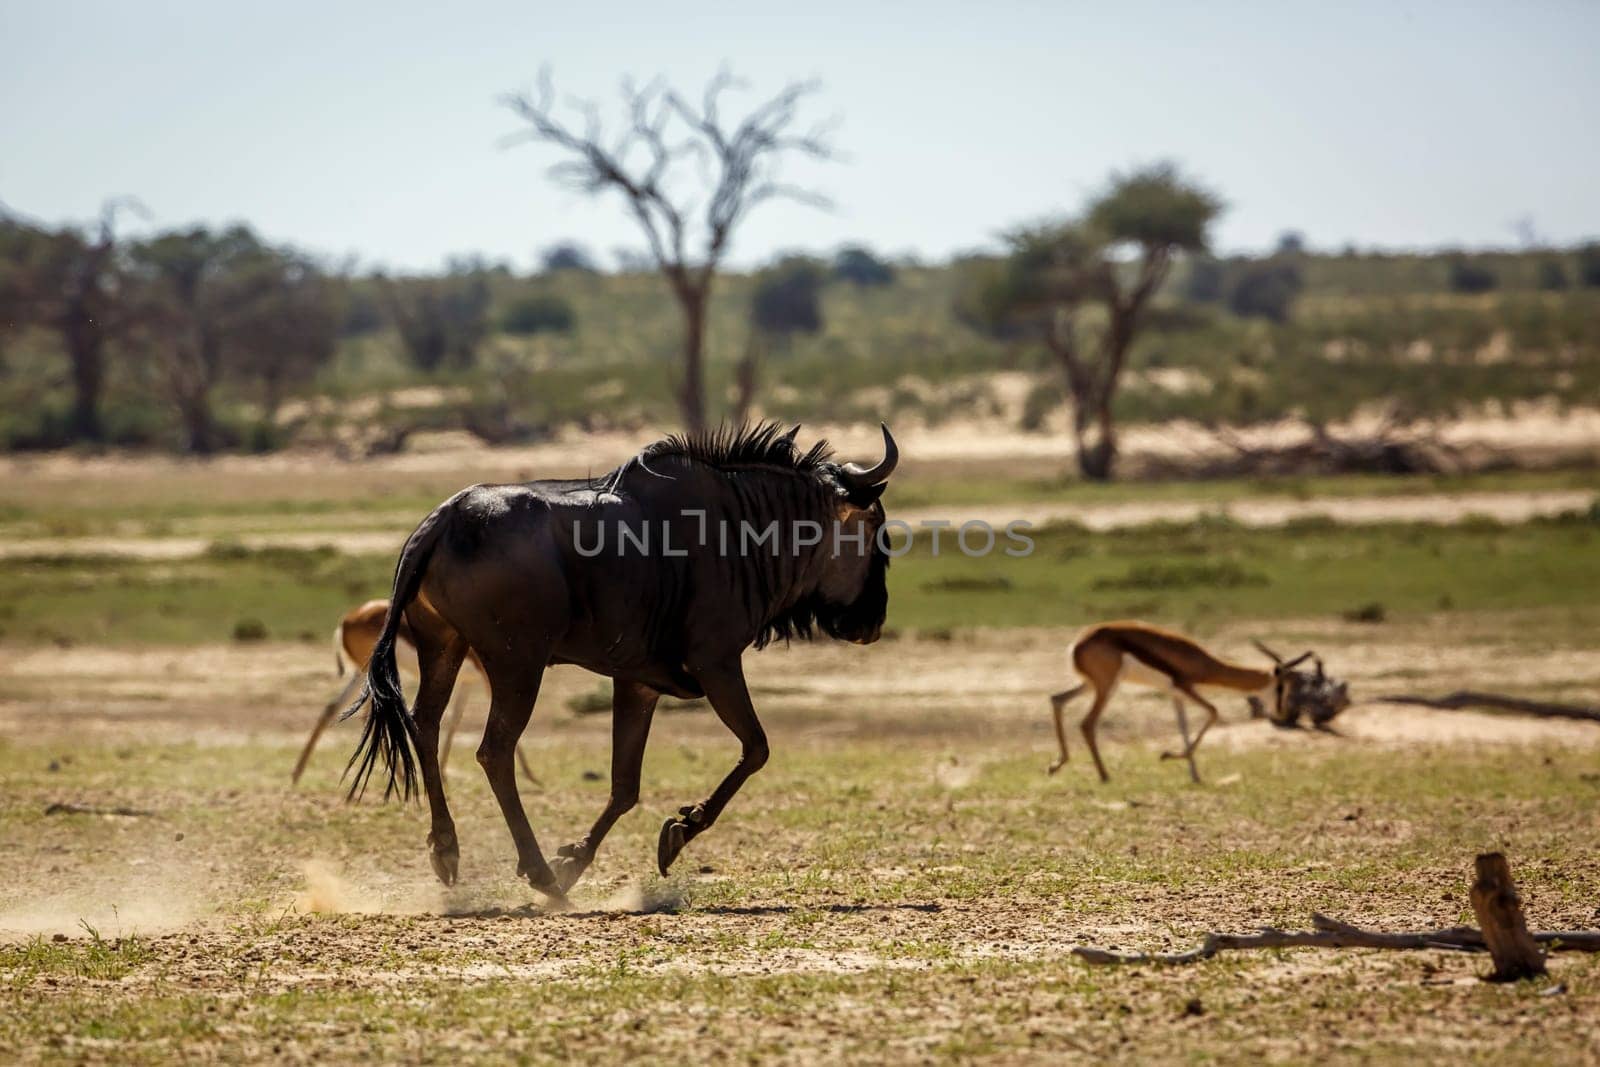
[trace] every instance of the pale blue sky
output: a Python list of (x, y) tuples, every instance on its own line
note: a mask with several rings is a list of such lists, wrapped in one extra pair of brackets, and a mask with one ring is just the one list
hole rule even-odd
[(1216, 235), (1223, 249), (1266, 247), (1282, 229), (1301, 229), (1316, 246), (1512, 245), (1513, 221), (1530, 216), (1541, 237), (1564, 243), (1600, 233), (1600, 3), (810, 3), (303, 3), (109, 3), (0, 1), (0, 202), (46, 220), (92, 217), (107, 195), (136, 194), (160, 224), (245, 219), (272, 238), (392, 267), (434, 267), (448, 254), (477, 252), (527, 265), (537, 247), (572, 236), (601, 251), (642, 243), (615, 201), (589, 202), (544, 180), (548, 151), (498, 146), (517, 125), (495, 96), (530, 84), (547, 61), (562, 91), (610, 99), (622, 74), (663, 75), (695, 92), (725, 59), (761, 93), (791, 78), (819, 77), (825, 85), (813, 114), (841, 116), (835, 139), (845, 161), (790, 171), (834, 197), (834, 212), (767, 204), (739, 234), (734, 257), (747, 263), (788, 247), (825, 248), (847, 240), (934, 257), (988, 243), (1008, 224), (1075, 207), (1114, 168), (1172, 157), (1230, 202)]

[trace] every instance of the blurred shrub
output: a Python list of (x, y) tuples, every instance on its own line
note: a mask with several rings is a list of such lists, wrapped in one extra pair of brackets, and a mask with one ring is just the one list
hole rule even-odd
[(1559, 260), (1547, 259), (1540, 262), (1538, 269), (1537, 287), (1544, 291), (1558, 291), (1567, 289), (1569, 285), (1569, 280), (1564, 266)]
[(263, 641), (269, 636), (266, 624), (259, 619), (251, 617), (242, 619), (236, 622), (232, 632), (233, 640), (242, 643), (247, 643)]
[(1488, 267), (1464, 258), (1454, 258), (1449, 265), (1448, 283), (1451, 290), (1460, 293), (1472, 294), (1488, 292), (1496, 289), (1497, 281), (1495, 275)]
[(839, 251), (834, 258), (832, 273), (835, 278), (863, 287), (891, 285), (895, 278), (894, 268), (888, 263), (877, 257), (868, 249), (858, 246), (847, 246)]
[(556, 333), (570, 333), (577, 319), (571, 305), (559, 296), (539, 294), (527, 296), (514, 301), (506, 310), (500, 320), (501, 329), (508, 334), (526, 336), (547, 332)]
[(1295, 300), (1303, 287), (1300, 268), (1289, 258), (1274, 257), (1266, 260), (1248, 261), (1239, 266), (1228, 301), (1230, 310), (1241, 317), (1257, 317), (1280, 323), (1288, 321)]
[(572, 271), (586, 273), (597, 273), (597, 268), (591, 253), (582, 245), (570, 240), (553, 244), (544, 249), (540, 255), (541, 269), (546, 272)]
[(804, 257), (788, 257), (763, 273), (758, 282), (751, 303), (751, 322), (761, 333), (775, 337), (787, 337), (797, 334), (813, 334), (822, 331), (823, 321), (820, 297), (825, 278), (822, 268), (814, 260)]
[(1600, 242), (1591, 242), (1578, 249), (1577, 255), (1579, 284), (1588, 288), (1600, 288)]

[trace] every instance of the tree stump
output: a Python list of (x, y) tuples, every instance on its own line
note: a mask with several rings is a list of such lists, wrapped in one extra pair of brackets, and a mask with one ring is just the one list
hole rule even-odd
[(1494, 969), (1487, 980), (1497, 982), (1509, 982), (1546, 975), (1544, 954), (1528, 930), (1518, 894), (1514, 885), (1506, 858), (1501, 852), (1479, 854), (1475, 861), (1476, 879), (1470, 890), (1470, 899), (1484, 939), (1494, 961)]

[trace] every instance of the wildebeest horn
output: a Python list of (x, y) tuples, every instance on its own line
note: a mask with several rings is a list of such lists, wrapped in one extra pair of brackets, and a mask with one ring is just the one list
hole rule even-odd
[(1252, 638), (1252, 644), (1261, 652), (1278, 664), (1284, 663), (1282, 657), (1258, 640)]
[(1287, 671), (1297, 666), (1314, 655), (1310, 650), (1290, 661), (1281, 665), (1283, 670)]
[(845, 463), (840, 470), (840, 479), (847, 489), (862, 490), (875, 487), (888, 481), (898, 463), (898, 448), (886, 424), (881, 424), (884, 441), (884, 457), (879, 463), (869, 469), (853, 463)]

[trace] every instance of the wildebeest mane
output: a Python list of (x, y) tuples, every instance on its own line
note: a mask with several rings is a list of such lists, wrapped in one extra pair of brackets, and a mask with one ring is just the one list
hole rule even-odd
[(639, 455), (638, 460), (645, 463), (657, 458), (681, 457), (722, 469), (752, 466), (769, 466), (801, 473), (811, 473), (822, 469), (832, 458), (833, 452), (825, 440), (820, 440), (806, 452), (800, 452), (787, 432), (776, 422), (764, 421), (755, 424), (725, 425), (712, 430), (695, 431), (670, 435), (646, 447)]

